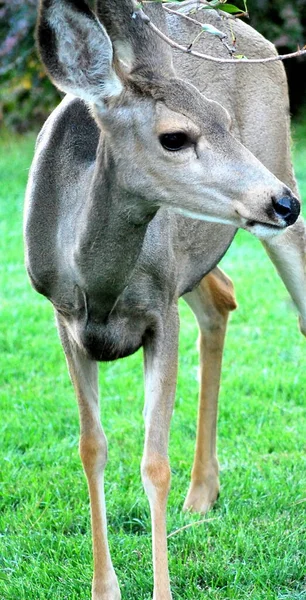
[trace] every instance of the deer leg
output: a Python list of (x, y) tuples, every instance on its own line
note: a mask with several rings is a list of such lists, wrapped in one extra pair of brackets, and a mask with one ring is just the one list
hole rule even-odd
[(268, 241), (263, 241), (263, 244), (268, 254), (275, 266), (299, 312), (299, 319), (301, 332), (306, 336), (306, 233), (305, 224), (302, 218), (299, 218), (294, 225), (290, 226), (283, 234), (272, 238)]
[(167, 499), (170, 487), (170, 469), (168, 455), (168, 444), (170, 421), (172, 416), (177, 376), (178, 328), (178, 320), (177, 307), (170, 310), (165, 321), (159, 332), (144, 342), (145, 376), (145, 407), (144, 411), (145, 427), (145, 443), (141, 469), (143, 485), (149, 501), (151, 514), (152, 528), (152, 545), (154, 580), (154, 591), (153, 600), (171, 600), (171, 595), (168, 568), (167, 547), (166, 516)]
[(111, 560), (108, 543), (104, 493), (104, 471), (107, 459), (107, 444), (105, 435), (100, 421), (98, 391), (98, 372), (97, 363), (88, 359), (69, 335), (59, 316), (58, 323), (60, 336), (65, 353), (70, 375), (78, 400), (80, 419), (80, 454), (88, 484), (90, 498), (94, 564), (94, 572), (92, 588), (92, 600), (120, 600), (121, 596), (117, 579)]
[(203, 278), (199, 286), (190, 293), (186, 294), (184, 298), (196, 316), (200, 331), (199, 341), (200, 359), (200, 388), (196, 443), (194, 461), (191, 476), (191, 482), (184, 506), (184, 510), (189, 510), (205, 513), (214, 505), (219, 493), (219, 470), (216, 449), (217, 410), (224, 342), (229, 311), (234, 310), (236, 306), (232, 282), (219, 268), (215, 268), (210, 274)]

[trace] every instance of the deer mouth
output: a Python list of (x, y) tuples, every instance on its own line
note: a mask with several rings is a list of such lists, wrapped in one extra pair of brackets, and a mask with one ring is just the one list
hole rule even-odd
[(287, 224), (271, 224), (264, 222), (252, 220), (247, 220), (243, 228), (256, 237), (261, 240), (270, 238), (275, 237), (279, 235), (287, 229)]
[(246, 227), (251, 228), (252, 228), (257, 225), (273, 230), (277, 231), (281, 231), (284, 229), (286, 229), (287, 225), (285, 224), (269, 224), (264, 222), (252, 220), (250, 220), (246, 222)]
[(265, 210), (265, 216), (268, 217), (268, 222), (248, 218), (252, 215), (245, 213), (248, 212), (240, 203), (237, 203), (235, 212), (239, 216), (242, 223), (241, 227), (260, 237), (266, 237), (270, 235), (276, 235), (280, 233), (288, 227), (294, 224), (298, 218), (300, 213), (300, 202), (290, 191), (286, 190), (278, 197), (274, 196), (271, 198), (272, 202)]

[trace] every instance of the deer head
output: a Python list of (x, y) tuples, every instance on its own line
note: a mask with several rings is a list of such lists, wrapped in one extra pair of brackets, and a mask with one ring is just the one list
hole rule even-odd
[[(163, 206), (193, 217), (242, 227), (262, 238), (274, 235), (295, 222), (299, 213), (299, 203), (288, 188), (275, 177), (243, 146), (231, 134), (231, 124), (229, 114), (221, 105), (204, 97), (193, 85), (176, 77), (173, 69), (170, 48), (148, 28), (130, 0), (98, 2), (96, 8), (99, 20), (83, 0), (41, 0), (37, 32), (38, 44), (42, 59), (55, 85), (65, 92), (75, 95), (88, 104), (101, 131), (103, 143), (112, 159), (113, 177), (123, 197), (134, 198), (135, 212), (150, 215)], [(149, 3), (147, 8), (160, 28), (166, 28), (161, 4)]]

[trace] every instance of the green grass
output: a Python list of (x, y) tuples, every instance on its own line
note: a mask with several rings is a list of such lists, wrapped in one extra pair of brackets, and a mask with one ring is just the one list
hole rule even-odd
[[(298, 331), (295, 314), (287, 294), (258, 241), (242, 231), (223, 261), (223, 267), (234, 280), (239, 306), (231, 319), (225, 354), (219, 416), (219, 456), (221, 467), (222, 493), (209, 523), (190, 527), (169, 540), (170, 567), (174, 600), (200, 599), (305, 600), (305, 548), (305, 400), (306, 368), (305, 343)], [(92, 567), (87, 490), (78, 455), (78, 419), (76, 405), (56, 331), (51, 305), (31, 289), (24, 272), (21, 229), (23, 193), (33, 149), (34, 136), (2, 140), (0, 164), (0, 340), (1, 362), (0, 399), (1, 472), (0, 505), (0, 600), (89, 600)], [(149, 600), (152, 587), (150, 524), (149, 512), (139, 475), (143, 438), (142, 406), (143, 392), (141, 357), (139, 353), (129, 359), (101, 366), (101, 412), (109, 443), (109, 462), (106, 474), (106, 492), (112, 555), (121, 585), (124, 600)], [(199, 518), (182, 512), (181, 508), (188, 485), (195, 435), (197, 388), (196, 324), (183, 302), (181, 306), (182, 323), (179, 378), (175, 411), (172, 422), (170, 452), (173, 475), (168, 514), (169, 533)], [(295, 130), (295, 162), (301, 190), (306, 198), (305, 145), (306, 127), (300, 123)]]

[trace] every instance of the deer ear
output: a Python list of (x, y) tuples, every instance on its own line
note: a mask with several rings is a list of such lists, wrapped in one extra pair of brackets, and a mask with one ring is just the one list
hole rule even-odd
[(113, 57), (113, 51), (111, 41), (104, 28), (83, 0), (41, 0), (37, 28), (37, 39), (39, 52), (43, 62), (51, 78), (57, 87), (63, 91), (77, 96), (90, 103), (102, 104), (105, 99), (119, 95), (124, 87), (112, 67)]
[[(154, 33), (141, 18), (137, 9), (139, 3), (134, 0), (96, 0), (95, 9), (100, 20), (104, 24), (113, 44), (117, 58), (124, 63), (128, 72), (137, 72), (138, 76), (146, 78), (149, 73), (169, 78), (174, 76), (171, 48)], [(145, 2), (143, 6), (145, 13), (160, 30), (167, 35), (168, 33), (167, 27), (166, 14), (161, 2)]]

